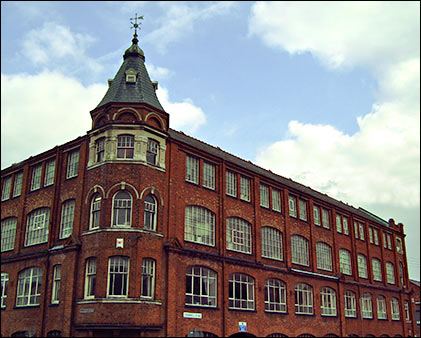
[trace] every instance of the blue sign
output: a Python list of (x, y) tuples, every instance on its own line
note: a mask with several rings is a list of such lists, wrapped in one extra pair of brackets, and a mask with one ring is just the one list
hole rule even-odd
[(247, 323), (245, 322), (239, 322), (239, 332), (247, 332)]

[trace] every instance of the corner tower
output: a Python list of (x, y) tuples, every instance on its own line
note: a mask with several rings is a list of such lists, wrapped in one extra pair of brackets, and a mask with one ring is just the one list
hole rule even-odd
[(143, 50), (138, 46), (137, 30), (138, 26), (137, 19), (142, 17), (136, 17), (136, 23), (132, 23), (135, 30), (131, 46), (124, 52), (122, 65), (113, 79), (108, 80), (109, 87), (105, 95), (96, 108), (90, 112), (92, 120), (92, 129), (87, 133), (90, 137), (90, 153), (88, 165), (88, 169), (100, 165), (104, 162), (127, 161), (146, 164), (165, 169), (165, 153), (167, 134), (169, 126), (169, 116), (161, 105), (156, 94), (158, 83), (151, 80), (145, 66), (145, 58)]

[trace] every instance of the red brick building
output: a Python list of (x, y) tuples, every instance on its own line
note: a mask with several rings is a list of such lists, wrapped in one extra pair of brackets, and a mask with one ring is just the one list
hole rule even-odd
[(144, 64), (144, 56), (135, 34), (132, 46), (125, 51), (123, 63), (98, 106), (91, 111), (92, 129), (83, 136), (2, 170), (1, 233), (1, 335), (7, 336), (232, 336), (241, 332), (247, 336), (406, 336), (414, 334), (413, 306), (410, 295), (403, 225), (385, 221), (363, 209), (353, 207), (170, 128), (170, 115), (163, 109), (156, 96), (157, 83), (150, 80)]

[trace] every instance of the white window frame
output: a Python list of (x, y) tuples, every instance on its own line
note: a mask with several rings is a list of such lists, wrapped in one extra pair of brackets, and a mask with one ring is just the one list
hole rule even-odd
[(2, 193), (1, 200), (2, 201), (8, 200), (10, 197), (11, 190), (12, 176), (7, 176), (3, 181)]
[(359, 237), (358, 232), (359, 234), (358, 223), (357, 221), (354, 221), (354, 231), (355, 239), (358, 239)]
[(226, 235), (227, 248), (228, 250), (251, 254), (252, 252), (251, 224), (245, 220), (241, 218), (237, 217), (228, 217), (226, 223), (227, 230)]
[(153, 139), (149, 138), (148, 137), (147, 145), (146, 160), (148, 164), (155, 166), (158, 164), (159, 156), (159, 150), (160, 146), (159, 142)]
[(104, 161), (105, 155), (105, 137), (101, 137), (95, 141), (95, 162), (98, 163)]
[(282, 237), (282, 233), (278, 229), (271, 227), (265, 226), (261, 228), (262, 236), (262, 257), (282, 261), (283, 259)]
[(199, 164), (200, 162), (198, 158), (188, 155), (186, 155), (186, 179), (185, 177), (186, 182), (189, 182), (195, 184), (199, 184)]
[(155, 280), (156, 266), (156, 262), (154, 259), (150, 258), (144, 258), (142, 261), (142, 269), (141, 282), (142, 280), (141, 289), (141, 297), (144, 298), (148, 298), (152, 299), (154, 298), (155, 288)]
[[(124, 297), (124, 298), (128, 296), (129, 282), (129, 270), (130, 272), (129, 265), (130, 265), (129, 258), (124, 256), (113, 256), (109, 257), (108, 264), (107, 292), (107, 297)], [(121, 292), (117, 293), (115, 282), (116, 284), (116, 278), (121, 279)]]
[(326, 243), (322, 242), (317, 242), (316, 245), (317, 267), (318, 270), (332, 271), (332, 253), (331, 246)]
[(297, 199), (295, 196), (289, 195), (288, 200), (289, 212), (289, 216), (292, 217), (296, 218), (297, 216)]
[(373, 318), (372, 301), (372, 297), (370, 293), (365, 293), (360, 297), (361, 317), (363, 319), (371, 319)]
[(7, 292), (8, 283), (9, 279), (9, 274), (5, 273), (1, 273), (1, 308), (6, 308)]
[(379, 244), (378, 230), (377, 229), (373, 229), (374, 239), (374, 243), (377, 247)]
[(299, 235), (292, 235), (291, 238), (291, 263), (305, 266), (309, 266), (309, 243), (307, 239)]
[(299, 284), (296, 284), (294, 289), (295, 293), (295, 314), (306, 315), (312, 315), (313, 313), (313, 294), (312, 287), (306, 284), (302, 283), (297, 283)]
[(260, 206), (262, 207), (269, 208), (269, 186), (262, 184), (260, 184)]
[(344, 297), (345, 317), (350, 318), (356, 318), (357, 316), (356, 297), (355, 293), (351, 291), (347, 290), (349, 291), (345, 291), (344, 296)]
[(327, 287), (323, 287), (320, 292), (321, 302), (321, 315), (324, 316), (336, 316), (337, 314), (336, 299), (336, 292), (334, 289)]
[(144, 228), (148, 230), (155, 231), (157, 230), (157, 218), (158, 214), (157, 211), (157, 207), (158, 205), (157, 200), (154, 195), (150, 194), (149, 194), (145, 197), (144, 202)]
[(133, 159), (134, 157), (134, 153), (135, 149), (134, 144), (134, 136), (129, 134), (123, 134), (117, 136), (117, 151), (116, 158), (119, 159)]
[(68, 158), (67, 164), (66, 179), (68, 179), (79, 176), (78, 175), (79, 159), (79, 149), (67, 153), (69, 154), (68, 155), (67, 160)]
[(273, 278), (265, 280), (265, 312), (270, 312), (285, 313), (287, 312), (286, 291), (286, 284), (282, 281), (278, 279)]
[(90, 216), (90, 225), (89, 229), (91, 230), (99, 228), (101, 220), (101, 207), (102, 199), (100, 194), (99, 193), (95, 193), (92, 197), (91, 201)]
[(203, 163), (203, 186), (210, 189), (215, 190), (216, 174), (216, 167), (215, 165), (205, 161)]
[(392, 246), (391, 241), (392, 243), (391, 238), (391, 234), (387, 234), (387, 248), (390, 250), (392, 250)]
[(387, 315), (386, 302), (386, 298), (382, 295), (378, 295), (376, 300), (377, 302), (377, 319), (382, 319), (387, 320)]
[(407, 323), (410, 322), (411, 322), (410, 315), (409, 301), (405, 300), (404, 303), (405, 319)]
[(4, 252), (14, 250), (15, 240), (16, 235), (17, 219), (16, 217), (10, 217), (3, 219), (1, 222), (1, 252)]
[(96, 257), (90, 257), (86, 259), (85, 283), (85, 287), (84, 298), (87, 299), (91, 299), (95, 298), (96, 275), (96, 269), (97, 261)]
[[(133, 207), (132, 202), (132, 197), (130, 193), (126, 190), (120, 190), (115, 193), (113, 197), (112, 208), (112, 227), (131, 227), (132, 211)], [(124, 197), (126, 198), (121, 197), (117, 198), (117, 194), (124, 193), (128, 194), (130, 198)], [(120, 225), (119, 220), (120, 213), (123, 213), (124, 218), (124, 222)]]
[(52, 160), (47, 161), (45, 167), (44, 183), (44, 187), (49, 186), (54, 184), (55, 174), (55, 163), (56, 163), (55, 159), (50, 159)]
[(21, 195), (22, 189), (23, 176), (23, 172), (22, 171), (16, 174), (15, 173), (14, 181), (13, 192), (12, 197), (16, 197)]
[(392, 321), (398, 321), (400, 320), (400, 316), (399, 301), (397, 298), (393, 297), (390, 299), (391, 311), (391, 317)]
[(34, 210), (27, 215), (27, 223), (25, 237), (25, 246), (30, 246), (48, 242), (49, 226), (49, 222), (50, 212), (49, 208), (41, 208)]
[(197, 306), (204, 307), (217, 307), (217, 273), (214, 271), (208, 268), (200, 266), (189, 266), (186, 271), (186, 282), (185, 305)]
[(60, 294), (61, 274), (61, 266), (61, 264), (54, 265), (53, 270), (52, 291), (52, 296), (51, 303), (54, 304), (58, 304), (60, 301)]
[(324, 208), (322, 208), (322, 216), (323, 228), (330, 229), (330, 221), (329, 210)]
[(246, 201), (250, 202), (251, 200), (251, 179), (247, 177), (241, 175), (240, 178), (240, 199)]
[(246, 310), (255, 310), (255, 301), (254, 278), (248, 275), (241, 273), (234, 273), (229, 275), (229, 309)]
[(360, 239), (361, 241), (365, 241), (365, 237), (364, 228), (365, 228), (363, 223), (359, 223), (359, 233)]
[(342, 227), (341, 216), (342, 215), (336, 214), (336, 229), (338, 233), (342, 233)]
[(368, 278), (367, 259), (363, 254), (359, 254), (357, 255), (358, 267), (358, 274), (359, 278), (363, 278), (367, 279)]
[(369, 233), (369, 238), (370, 244), (374, 244), (373, 230), (372, 227), (368, 227)]
[(299, 216), (300, 220), (307, 221), (307, 201), (300, 199), (299, 200)]
[(185, 211), (185, 226), (184, 237), (185, 241), (197, 243), (210, 246), (215, 246), (215, 214), (211, 211), (203, 207), (197, 206), (186, 206)]
[(392, 284), (392, 285), (396, 284), (395, 273), (394, 268), (394, 264), (390, 262), (386, 262), (386, 275), (387, 279), (386, 279), (388, 284)]
[(382, 280), (381, 262), (380, 260), (376, 258), (372, 258), (372, 264), (373, 280), (381, 282)]
[(237, 174), (227, 169), (226, 172), (226, 195), (229, 196), (233, 197), (237, 197)]
[(62, 204), (61, 222), (60, 233), (60, 239), (69, 238), (73, 230), (74, 223), (75, 201), (74, 199), (66, 201)]
[(344, 249), (339, 249), (339, 250), (340, 270), (342, 274), (348, 275), (352, 275), (352, 269), (351, 254), (348, 250)]
[(396, 237), (396, 249), (397, 253), (402, 254), (403, 252), (403, 248), (402, 239), (398, 237)]
[(40, 189), (41, 183), (42, 165), (43, 164), (39, 164), (37, 165), (32, 167), (32, 171), (31, 182), (30, 191), (34, 191)]
[(40, 305), (41, 295), (42, 269), (37, 267), (32, 267), (21, 271), (18, 276), (18, 281), (16, 301), (16, 307), (35, 306)]
[(316, 206), (313, 206), (313, 212), (314, 220), (314, 224), (317, 226), (321, 226), (321, 220), (320, 207)]
[(281, 193), (278, 189), (272, 188), (272, 210), (279, 212), (281, 212)]
[(348, 236), (349, 234), (348, 218), (344, 216), (342, 216), (343, 220), (343, 233)]

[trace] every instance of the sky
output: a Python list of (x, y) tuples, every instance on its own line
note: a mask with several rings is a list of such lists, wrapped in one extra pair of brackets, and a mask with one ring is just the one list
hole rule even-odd
[(159, 81), (158, 98), (170, 117), (170, 127), (180, 131), (356, 207), (362, 207), (387, 220), (391, 218), (404, 224), (410, 278), (420, 280), (420, 2), (228, 2), (123, 2), (63, 2), (1, 1), (1, 169), (86, 134), (91, 127), (90, 113), (106, 93), (108, 80), (114, 77), (123, 61), (123, 53), (130, 46), (133, 33), (129, 20), (137, 14), (144, 16), (138, 32), (140, 46), (145, 54), (150, 79)]

